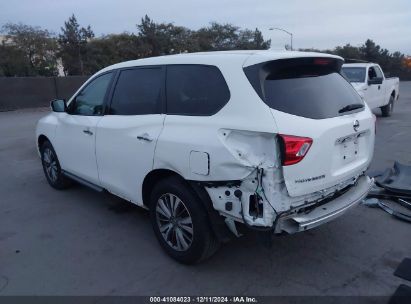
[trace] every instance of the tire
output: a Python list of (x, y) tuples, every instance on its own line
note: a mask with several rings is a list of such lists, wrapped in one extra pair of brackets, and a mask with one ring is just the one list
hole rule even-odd
[(169, 256), (181, 263), (188, 264), (195, 264), (208, 258), (216, 252), (220, 245), (213, 233), (211, 229), (207, 212), (199, 198), (186, 182), (177, 176), (172, 176), (159, 181), (155, 186), (151, 194), (150, 206), (150, 218), (154, 232), (160, 244)]
[(391, 116), (392, 112), (393, 112), (394, 104), (394, 96), (391, 95), (388, 104), (382, 107), (381, 108), (382, 115), (383, 117), (387, 117)]
[(44, 173), (49, 184), (54, 188), (60, 190), (65, 189), (71, 185), (71, 181), (66, 177), (62, 173), (62, 171), (58, 159), (57, 155), (53, 147), (49, 141), (45, 141), (42, 145), (40, 149), (41, 155), (41, 159)]

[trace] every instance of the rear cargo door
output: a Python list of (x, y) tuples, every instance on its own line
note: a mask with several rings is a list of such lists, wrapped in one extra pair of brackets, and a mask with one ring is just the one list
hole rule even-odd
[[(354, 89), (339, 73), (342, 61), (332, 58), (295, 58), (267, 62), (245, 68), (246, 75), (261, 98), (270, 108), (279, 130), (279, 138), (281, 145), (283, 161), (283, 173), (289, 196), (296, 196), (303, 195), (329, 188), (356, 177), (366, 169), (370, 162), (373, 154), (374, 138), (374, 119), (371, 113)], [(287, 154), (287, 138), (301, 138), (311, 139), (309, 149), (305, 149), (303, 157), (293, 164), (285, 165), (284, 159)]]

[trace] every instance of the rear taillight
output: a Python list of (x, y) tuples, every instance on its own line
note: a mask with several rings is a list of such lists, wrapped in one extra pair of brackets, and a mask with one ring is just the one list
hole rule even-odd
[(279, 134), (283, 141), (283, 156), (282, 163), (284, 166), (291, 165), (295, 164), (299, 162), (304, 158), (311, 146), (313, 141), (311, 138), (288, 135)]

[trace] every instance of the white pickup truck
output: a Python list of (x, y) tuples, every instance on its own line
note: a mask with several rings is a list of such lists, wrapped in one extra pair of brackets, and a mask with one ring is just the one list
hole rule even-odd
[(390, 116), (393, 110), (394, 105), (394, 101), (398, 100), (399, 96), (399, 78), (397, 77), (386, 78), (380, 66), (374, 63), (347, 63), (342, 66), (342, 74), (348, 79), (359, 94), (366, 102), (371, 109), (380, 108), (383, 116), (386, 117)]

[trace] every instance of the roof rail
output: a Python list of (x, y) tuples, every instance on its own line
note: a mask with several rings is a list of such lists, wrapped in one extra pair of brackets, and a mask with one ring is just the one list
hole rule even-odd
[(343, 58), (345, 59), (345, 63), (370, 63), (369, 61), (357, 59), (347, 58)]

